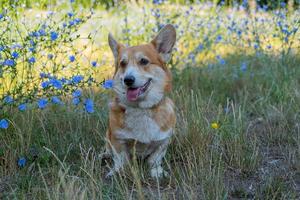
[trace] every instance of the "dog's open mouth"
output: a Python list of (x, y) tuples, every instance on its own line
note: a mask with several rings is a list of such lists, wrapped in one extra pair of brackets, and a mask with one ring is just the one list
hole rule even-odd
[(127, 91), (126, 96), (127, 94), (127, 100), (130, 101), (136, 101), (140, 95), (141, 95), (146, 92), (149, 87), (151, 83), (152, 79), (149, 79), (143, 86), (135, 88), (128, 88)]

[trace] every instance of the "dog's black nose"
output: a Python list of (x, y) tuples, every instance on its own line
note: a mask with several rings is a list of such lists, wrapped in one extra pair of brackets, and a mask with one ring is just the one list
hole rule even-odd
[(131, 86), (133, 85), (135, 81), (135, 77), (131, 75), (127, 75), (126, 77), (125, 75), (124, 82), (125, 84), (130, 87)]

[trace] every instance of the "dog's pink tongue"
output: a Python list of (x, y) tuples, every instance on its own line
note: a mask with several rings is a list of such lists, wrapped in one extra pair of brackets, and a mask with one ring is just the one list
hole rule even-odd
[(128, 89), (127, 92), (127, 100), (130, 101), (136, 101), (138, 97), (140, 89), (141, 88), (136, 88), (134, 89)]

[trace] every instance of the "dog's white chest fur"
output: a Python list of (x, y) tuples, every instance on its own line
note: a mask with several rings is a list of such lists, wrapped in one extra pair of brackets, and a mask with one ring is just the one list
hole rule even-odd
[(125, 115), (125, 128), (123, 129), (118, 130), (116, 134), (119, 139), (133, 139), (138, 141), (142, 143), (149, 143), (155, 141), (159, 141), (167, 138), (171, 136), (172, 132), (172, 128), (166, 131), (161, 131), (159, 126), (158, 125), (152, 117), (152, 112), (150, 109), (132, 108), (126, 108)]

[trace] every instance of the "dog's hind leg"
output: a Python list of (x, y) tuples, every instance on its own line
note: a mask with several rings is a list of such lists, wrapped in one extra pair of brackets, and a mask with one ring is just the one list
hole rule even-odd
[(160, 178), (163, 176), (168, 176), (168, 173), (161, 167), (162, 160), (165, 156), (169, 142), (169, 138), (163, 140), (159, 146), (155, 149), (149, 157), (147, 161), (150, 168), (150, 174), (152, 178)]

